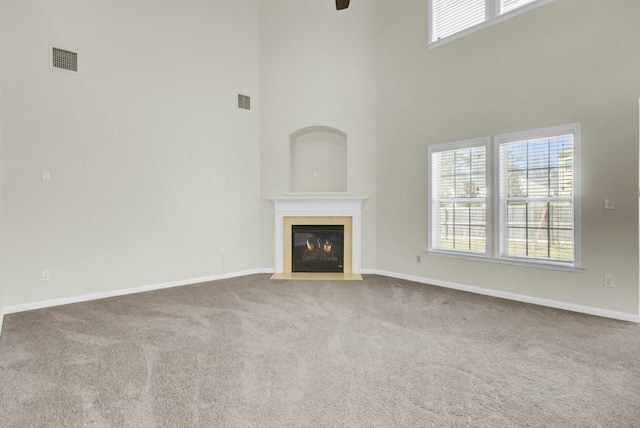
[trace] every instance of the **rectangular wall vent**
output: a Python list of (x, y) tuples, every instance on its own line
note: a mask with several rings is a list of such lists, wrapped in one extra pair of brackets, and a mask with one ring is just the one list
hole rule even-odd
[(246, 95), (238, 94), (238, 108), (240, 109), (247, 110), (251, 110), (251, 99), (250, 97)]
[(58, 69), (75, 72), (78, 72), (78, 53), (70, 51), (55, 47), (52, 47), (52, 67)]

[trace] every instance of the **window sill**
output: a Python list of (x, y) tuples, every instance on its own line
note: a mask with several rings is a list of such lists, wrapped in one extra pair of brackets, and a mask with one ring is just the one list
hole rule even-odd
[(424, 250), (429, 255), (446, 257), (469, 260), (494, 263), (518, 266), (555, 270), (573, 272), (580, 272), (584, 270), (584, 267), (564, 264), (560, 263), (531, 261), (511, 259), (496, 258), (480, 254), (464, 254), (445, 251), (431, 250)]

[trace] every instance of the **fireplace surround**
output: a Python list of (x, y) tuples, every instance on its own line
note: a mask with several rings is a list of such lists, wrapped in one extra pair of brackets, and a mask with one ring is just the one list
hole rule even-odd
[(362, 202), (368, 198), (360, 197), (325, 195), (306, 196), (292, 195), (290, 196), (269, 198), (274, 202), (274, 264), (276, 275), (275, 277), (282, 278), (282, 274), (292, 274), (292, 264), (291, 260), (292, 248), (292, 225), (335, 225), (344, 226), (344, 273), (345, 278), (351, 275), (356, 275), (361, 278), (361, 240)]

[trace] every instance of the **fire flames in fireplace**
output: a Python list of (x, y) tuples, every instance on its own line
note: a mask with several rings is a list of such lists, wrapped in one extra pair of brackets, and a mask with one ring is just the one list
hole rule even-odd
[(343, 252), (344, 244), (344, 226), (338, 225), (292, 225), (292, 272), (344, 272), (343, 262), (344, 258)]

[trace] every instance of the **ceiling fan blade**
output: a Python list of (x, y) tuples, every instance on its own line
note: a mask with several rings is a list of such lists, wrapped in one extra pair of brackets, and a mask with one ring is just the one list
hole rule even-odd
[(350, 0), (336, 0), (336, 9), (339, 10), (346, 9), (349, 5)]

